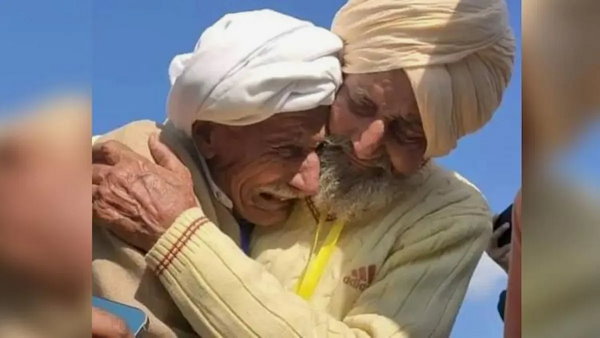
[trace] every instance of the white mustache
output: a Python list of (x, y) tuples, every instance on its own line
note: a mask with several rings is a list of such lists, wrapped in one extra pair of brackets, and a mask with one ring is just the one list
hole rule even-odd
[[(324, 144), (321, 150), (321, 154), (331, 153), (337, 153), (342, 156), (348, 157), (353, 156), (354, 151), (352, 143), (349, 139), (342, 137), (329, 136), (324, 142)], [(374, 160), (369, 161), (369, 166), (373, 167), (372, 170), (383, 170), (387, 174), (393, 174), (393, 166), (390, 160), (385, 156), (381, 156)], [(348, 160), (350, 161), (349, 157)]]
[(289, 187), (281, 185), (273, 185), (271, 186), (266, 186), (261, 188), (260, 191), (262, 193), (266, 193), (271, 195), (278, 199), (282, 200), (286, 200), (297, 199), (305, 197), (304, 194)]

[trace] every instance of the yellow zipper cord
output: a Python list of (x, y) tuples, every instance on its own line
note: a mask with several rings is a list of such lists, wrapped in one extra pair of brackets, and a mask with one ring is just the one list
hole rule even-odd
[(305, 300), (309, 300), (312, 296), (316, 288), (329, 261), (331, 255), (336, 246), (346, 222), (340, 219), (336, 220), (328, 234), (316, 257), (313, 258), (313, 254), (317, 246), (319, 235), (324, 224), (326, 223), (327, 215), (323, 214), (320, 218), (316, 231), (315, 238), (311, 250), (309, 262), (302, 276), (299, 280), (298, 284), (296, 288), (296, 293)]

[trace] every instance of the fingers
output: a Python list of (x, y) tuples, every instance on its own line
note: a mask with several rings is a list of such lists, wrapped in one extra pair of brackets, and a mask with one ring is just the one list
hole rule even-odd
[(497, 242), (500, 237), (510, 228), (510, 224), (508, 222), (503, 224), (494, 231), (491, 239), (493, 242)]
[(92, 167), (92, 184), (94, 185), (98, 185), (102, 183), (112, 169), (112, 167), (108, 165), (102, 164), (93, 164)]
[(498, 258), (502, 260), (503, 259), (507, 259), (511, 249), (511, 245), (509, 244), (507, 244), (498, 249), (496, 253)]
[(189, 175), (189, 171), (188, 170), (179, 159), (165, 144), (160, 141), (157, 133), (150, 136), (148, 143), (150, 151), (156, 163), (165, 168), (177, 173)]
[(117, 164), (124, 156), (128, 156), (134, 152), (131, 149), (122, 143), (117, 141), (111, 140), (106, 142), (96, 143), (92, 148), (92, 163), (99, 163), (113, 165)]
[(100, 191), (101, 187), (99, 187), (93, 192), (92, 203), (92, 216), (94, 220), (101, 220), (103, 221), (102, 225), (111, 225), (116, 222), (120, 221), (123, 218), (115, 208), (106, 201), (102, 199)]
[(127, 338), (134, 337), (123, 320), (110, 313), (94, 307), (92, 309), (92, 338)]
[(97, 185), (92, 185), (93, 189), (92, 194), (92, 209), (94, 219), (104, 221), (106, 225), (123, 226), (125, 221), (129, 219), (138, 219), (140, 215), (148, 206), (142, 206), (138, 200), (131, 193), (129, 189), (119, 184), (106, 184), (104, 183)]

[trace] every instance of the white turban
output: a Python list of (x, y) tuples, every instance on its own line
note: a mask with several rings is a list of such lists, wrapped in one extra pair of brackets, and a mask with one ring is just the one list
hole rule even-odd
[(514, 56), (515, 43), (508, 21), (505, 0), (350, 0), (335, 16), (332, 30), (342, 38), (345, 44), (343, 57), (345, 73), (366, 73), (404, 69), (411, 83), (419, 108), (428, 145), (426, 152), (427, 157), (445, 155), (455, 148), (459, 138), (479, 129), (489, 121), (498, 106), (511, 75)]
[(176, 56), (171, 63), (169, 71), (172, 86), (168, 101), (168, 116), (175, 126), (190, 135), (193, 122), (197, 120), (209, 121), (227, 125), (248, 125), (262, 121), (278, 113), (309, 110), (322, 105), (330, 105), (342, 81), (341, 67), (338, 55), (342, 48), (342, 40), (326, 29), (315, 26), (311, 23), (269, 10), (260, 10), (226, 15), (213, 25), (204, 31), (192, 53)]

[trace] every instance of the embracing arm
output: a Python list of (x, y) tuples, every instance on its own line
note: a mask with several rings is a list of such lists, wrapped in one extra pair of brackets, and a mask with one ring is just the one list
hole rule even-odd
[(362, 293), (344, 318), (339, 319), (315, 308), (292, 292), (288, 291), (262, 265), (247, 257), (231, 239), (205, 218), (201, 208), (191, 201), (193, 189), (189, 175), (175, 156), (151, 138), (149, 146), (156, 159), (156, 164), (133, 154), (131, 150), (112, 144), (95, 147), (93, 214), (104, 221), (118, 236), (144, 250), (148, 247), (147, 261), (196, 332), (202, 336), (321, 337), (347, 336), (352, 337), (444, 337), (448, 336), (474, 269), (491, 235), (491, 223), (477, 203), (471, 211), (457, 206), (441, 206), (432, 214), (423, 217), (402, 234), (376, 276), (373, 284)]
[(188, 321), (200, 335), (228, 337), (337, 337), (439, 337), (448, 336), (472, 274), (490, 236), (491, 226), (485, 218), (469, 216), (443, 217), (427, 220), (427, 224), (415, 224), (412, 236), (407, 230), (407, 242), (398, 244), (379, 272), (374, 283), (362, 293), (349, 313), (341, 320), (313, 308), (310, 304), (282, 286), (263, 266), (249, 258), (225, 235), (213, 224), (207, 221), (198, 207), (185, 211), (157, 242), (147, 255), (147, 261), (154, 270)]

